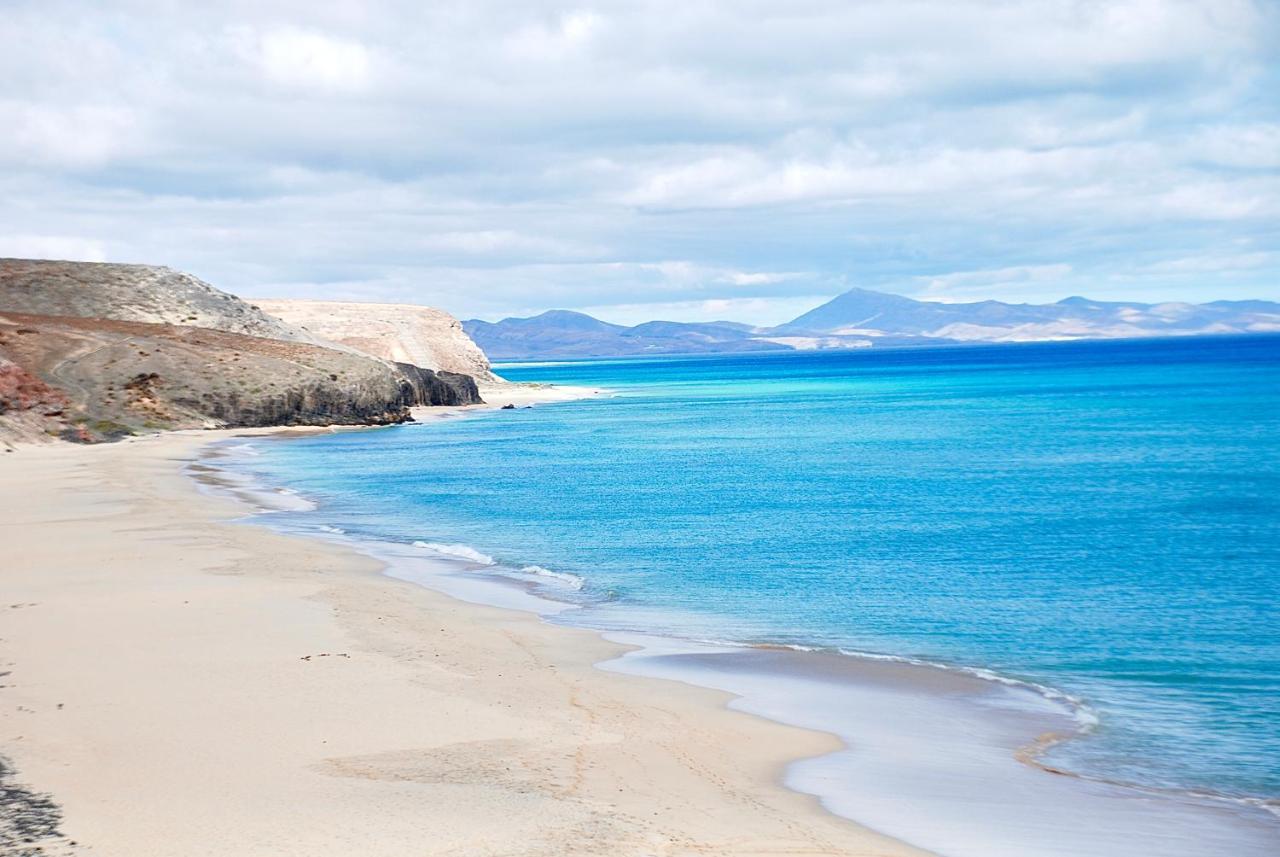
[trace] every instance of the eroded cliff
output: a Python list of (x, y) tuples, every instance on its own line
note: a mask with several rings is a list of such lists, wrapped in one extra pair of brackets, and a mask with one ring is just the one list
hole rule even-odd
[(434, 308), (413, 305), (299, 300), (261, 300), (256, 303), (265, 311), (322, 339), (339, 343), (383, 359), (433, 370), (469, 375), (482, 383), (491, 384), (500, 380), (493, 374), (487, 357), (464, 330), (462, 324), (450, 314)]

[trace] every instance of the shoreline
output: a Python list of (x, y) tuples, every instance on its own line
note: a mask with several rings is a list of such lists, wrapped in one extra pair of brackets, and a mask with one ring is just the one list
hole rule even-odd
[[(419, 607), (431, 606), (417, 617), (434, 625), (440, 611), (461, 622), (453, 643), (464, 646), (467, 633), (483, 634), (499, 626), (510, 637), (512, 625), (556, 650), (557, 658), (544, 663), (542, 668), (556, 674), (571, 668), (583, 684), (595, 685), (602, 676), (614, 675), (642, 685), (629, 689), (631, 705), (638, 711), (655, 706), (668, 714), (672, 705), (691, 708), (692, 723), (713, 716), (709, 708), (731, 717), (749, 717), (768, 746), (753, 746), (734, 767), (756, 769), (752, 785), (773, 797), (755, 797), (765, 803), (800, 801), (788, 810), (799, 814), (790, 820), (822, 832), (817, 851), (805, 833), (805, 853), (856, 854), (989, 854), (1001, 846), (981, 837), (965, 843), (956, 840), (954, 827), (939, 826), (932, 809), (909, 797), (920, 782), (894, 782), (893, 775), (903, 773), (897, 759), (886, 759), (863, 790), (836, 794), (829, 787), (832, 780), (847, 776), (852, 745), (867, 757), (869, 737), (876, 731), (863, 722), (852, 731), (832, 728), (833, 718), (808, 719), (803, 706), (820, 709), (833, 703), (832, 687), (845, 691), (860, 685), (859, 692), (835, 701), (844, 708), (874, 707), (884, 701), (883, 685), (898, 683), (898, 699), (918, 704), (926, 672), (934, 681), (948, 683), (944, 693), (930, 691), (935, 696), (971, 693), (976, 685), (986, 690), (1000, 679), (988, 680), (962, 669), (854, 653), (810, 652), (793, 647), (692, 644), (674, 638), (577, 628), (555, 620), (554, 613), (571, 606), (566, 602), (547, 602), (532, 580), (473, 574), (459, 558), (427, 557), (420, 547), (393, 545), (413, 562), (430, 569), (422, 573), (405, 572), (404, 558), (382, 555), (361, 539), (350, 539), (319, 524), (318, 532), (278, 531), (269, 516), (245, 515), (246, 504), (252, 508), (255, 492), (268, 492), (267, 502), (281, 511), (308, 514), (317, 507), (289, 490), (246, 484), (231, 486), (240, 496), (234, 501), (198, 490), (196, 476), (232, 442), (251, 442), (255, 438), (280, 440), (323, 432), (361, 429), (302, 428), (181, 433), (137, 439), (108, 447), (39, 447), (26, 450), (55, 465), (61, 480), (69, 469), (105, 472), (129, 484), (135, 493), (116, 496), (106, 505), (140, 505), (151, 514), (161, 482), (169, 503), (194, 504), (185, 516), (167, 507), (171, 527), (155, 527), (149, 516), (140, 531), (157, 533), (159, 542), (172, 542), (171, 529), (189, 530), (186, 539), (226, 541), (250, 555), (280, 559), (297, 552), (313, 557), (325, 557), (325, 577), (338, 576), (382, 603), (394, 596), (378, 588), (389, 587)], [(58, 755), (56, 746), (44, 748), (51, 758), (27, 757), (26, 746), (13, 753), (16, 781), (41, 793), (50, 791), (57, 802), (69, 791), (77, 798), (68, 802), (64, 840), (53, 841), (52, 848), (69, 839), (92, 842), (94, 836), (82, 834), (73, 826), (84, 811), (87, 788), (74, 779), (49, 782), (50, 760)], [(1074, 781), (1103, 790), (1102, 801), (1118, 808), (1116, 788), (1134, 798), (1135, 788), (1079, 778), (1073, 774), (1054, 778), (1056, 771), (1028, 757), (1028, 752), (1051, 737), (1045, 734), (1030, 735), (1010, 743), (1007, 729), (1001, 736), (1005, 760), (1014, 767), (1047, 781)], [(976, 783), (968, 758), (957, 782), (966, 793), (1010, 780), (1009, 769), (1003, 768), (992, 778)], [(720, 732), (703, 730), (699, 740), (716, 745), (719, 762), (745, 749)], [(652, 853), (631, 842), (614, 841), (606, 849), (562, 850), (545, 853)], [(715, 844), (716, 854), (761, 853), (740, 837), (730, 837)], [(919, 731), (909, 737), (915, 753), (940, 753), (936, 737)], [(324, 853), (329, 844), (309, 840), (305, 850), (235, 851), (203, 850), (199, 853)], [(356, 651), (318, 651), (300, 658), (307, 663), (354, 659)], [(1182, 851), (1163, 841), (1157, 849), (1143, 841), (1132, 853), (1191, 854), (1214, 852), (1201, 850)], [(148, 842), (142, 845), (130, 841), (130, 853), (189, 853)], [(988, 825), (997, 820), (985, 813), (994, 797), (986, 795), (986, 802), (977, 810), (970, 806), (965, 816), (971, 827), (976, 814)], [(27, 739), (26, 734), (15, 743), (10, 729), (13, 711), (6, 711), (2, 719), (9, 737), (0, 756)], [(964, 731), (987, 727), (987, 722), (966, 722), (957, 741), (955, 733), (941, 741), (966, 746)], [(87, 517), (56, 520), (62, 526), (94, 522), (99, 508), (80, 510)], [(779, 688), (805, 703), (789, 710), (776, 704)], [(954, 709), (940, 710), (925, 725), (928, 733), (954, 715)], [(1110, 833), (1095, 812), (1079, 818), (1079, 822)], [(403, 853), (394, 842), (384, 852), (366, 842), (360, 847), (368, 853)], [(22, 671), (23, 657), (6, 650), (6, 661), (15, 664), (15, 678)], [(875, 804), (877, 798), (905, 816), (895, 821)], [(1094, 842), (1093, 849), (1115, 854), (1127, 853), (1108, 848), (1110, 835)], [(895, 727), (912, 714), (911, 707), (890, 712)], [(1221, 841), (1217, 844), (1238, 854), (1256, 853), (1233, 842)], [(422, 784), (421, 776), (399, 772), (388, 778)], [(701, 853), (703, 847), (687, 851), (673, 839), (666, 853)], [(1063, 854), (1084, 853), (1068, 843), (1064, 849), (1049, 848), (1041, 853)], [(1016, 805), (1019, 814), (1044, 811), (1044, 805)], [(1176, 816), (1171, 819), (1180, 840), (1190, 833)], [(305, 768), (312, 774), (332, 758), (325, 756)], [(461, 410), (465, 413), (500, 407), (496, 402)], [(461, 415), (454, 409), (441, 409), (433, 419)], [(1164, 801), (1168, 796), (1142, 792), (1140, 799)], [(35, 714), (40, 709), (21, 703), (19, 713)], [(1217, 798), (1206, 809), (1211, 814), (1221, 814)], [(235, 469), (214, 466), (218, 475), (233, 475)], [(307, 577), (297, 568), (284, 572), (290, 578)], [(5, 473), (3, 463), (26, 455), (0, 457), (0, 473)], [(130, 518), (134, 513), (117, 509), (110, 516)], [(1023, 787), (1015, 781), (1006, 797), (1006, 801)], [(262, 584), (279, 575), (272, 573), (250, 582)], [(482, 853), (544, 853), (540, 851), (478, 851)], [(301, 597), (304, 601), (325, 600), (313, 592)], [(253, 574), (242, 570), (229, 573), (243, 580)], [(899, 829), (905, 820), (913, 835), (905, 837)], [(735, 818), (724, 834), (742, 824), (745, 819)], [(0, 481), (0, 490), (12, 490), (11, 480)], [(1043, 841), (1048, 830), (1036, 830), (1037, 843)], [(681, 744), (678, 755), (683, 760), (690, 748)], [(139, 532), (123, 520), (124, 532)], [(496, 661), (490, 668), (502, 670), (504, 661)], [(668, 810), (670, 800), (655, 798)], [(664, 783), (660, 793), (665, 796), (671, 783)], [(416, 593), (411, 597), (402, 589), (406, 586)], [(933, 847), (933, 852), (919, 851), (918, 847)], [(648, 687), (657, 677), (663, 684)], [(128, 835), (127, 828), (112, 835)], [(540, 630), (530, 632), (530, 622)], [(108, 540), (118, 549), (119, 540)], [(175, 561), (186, 563), (185, 554)], [(220, 574), (205, 568), (204, 574)]]
[(13, 514), (3, 523), (16, 560), (5, 574), (3, 750), (17, 783), (51, 797), (61, 811), (60, 836), (40, 840), (46, 854), (386, 854), (429, 853), (486, 854), (841, 854), (898, 857), (925, 853), (826, 813), (815, 799), (778, 787), (779, 774), (792, 758), (822, 755), (835, 747), (834, 738), (729, 711), (726, 693), (604, 672), (593, 667), (624, 649), (592, 632), (550, 626), (533, 616), (470, 604), (382, 574), (379, 562), (344, 547), (243, 525), (244, 505), (201, 493), (184, 468), (217, 439), (286, 434), (272, 430), (176, 433), (103, 447), (30, 447), (0, 458), (0, 491)]
[[(1022, 813), (1045, 813), (1067, 804), (1096, 831), (1086, 835), (1045, 825), (1035, 836), (1065, 838), (1067, 848), (1042, 853), (1149, 853), (1145, 844), (1118, 848), (1116, 840), (1134, 834), (1161, 839), (1165, 830), (1178, 830), (1178, 842), (1161, 844), (1161, 855), (1214, 854), (1225, 848), (1239, 854), (1267, 854), (1277, 827), (1269, 801), (1203, 793), (1164, 790), (1081, 775), (1043, 762), (1039, 757), (1053, 745), (1082, 736), (1092, 729), (1091, 714), (1080, 700), (1026, 680), (1006, 678), (984, 670), (867, 653), (807, 650), (803, 647), (742, 643), (717, 644), (591, 627), (605, 639), (629, 647), (625, 654), (596, 664), (599, 669), (679, 682), (731, 693), (730, 709), (747, 711), (773, 721), (839, 737), (842, 747), (817, 759), (798, 759), (787, 765), (782, 780), (790, 789), (817, 797), (831, 813), (941, 854), (980, 855), (1015, 846), (1021, 854), (1039, 853), (1027, 844), (979, 835), (959, 844), (953, 835), (966, 822), (969, 790), (977, 786), (987, 792), (983, 810), (1004, 809), (1004, 824), (1017, 827)], [(831, 777), (849, 776), (852, 745), (865, 745), (866, 722), (851, 730), (838, 716), (815, 717), (776, 705), (777, 690), (735, 680), (733, 673), (754, 673), (767, 683), (784, 685), (821, 658), (840, 666), (826, 669), (827, 696), (847, 695), (846, 704), (867, 704), (867, 694), (848, 696), (847, 680), (830, 678), (837, 673), (857, 674), (852, 683), (876, 684), (881, 676), (897, 671), (910, 677), (903, 686), (951, 685), (949, 693), (978, 697), (1001, 696), (978, 718), (950, 736), (959, 743), (990, 725), (980, 722), (1012, 706), (1024, 709), (1020, 722), (1004, 724), (1002, 734), (988, 738), (1005, 763), (978, 784), (968, 771), (951, 771), (958, 784), (948, 799), (966, 810), (932, 833), (911, 835), (925, 811), (918, 805), (907, 815), (882, 807), (876, 814), (862, 811), (885, 776), (884, 770), (860, 792), (831, 787)], [(534, 613), (557, 627), (579, 628), (561, 616), (570, 616), (575, 605), (493, 566), (467, 561), (467, 546), (404, 545), (361, 538), (343, 539), (386, 564), (388, 576), (417, 583), (472, 603)], [(405, 573), (403, 567), (421, 563), (421, 551), (412, 548), (455, 548), (436, 560), (445, 569), (438, 573)], [(916, 733), (915, 740), (941, 758), (947, 751), (925, 737), (925, 731), (945, 733), (944, 723), (957, 717), (950, 709)], [(786, 667), (755, 669), (728, 661), (787, 661)], [(841, 758), (844, 766), (835, 771), (821, 762)], [(901, 707), (894, 719), (911, 718), (910, 707)], [(1133, 812), (1135, 799), (1152, 804)], [(906, 783), (901, 799), (920, 784)], [(939, 806), (929, 806), (928, 814), (939, 815)], [(1072, 783), (1064, 792), (1057, 781)]]

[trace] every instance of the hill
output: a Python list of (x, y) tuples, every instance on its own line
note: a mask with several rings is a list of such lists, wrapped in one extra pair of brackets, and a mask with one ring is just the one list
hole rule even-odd
[(147, 323), (192, 326), (272, 339), (323, 344), (318, 338), (262, 310), (191, 275), (167, 267), (132, 264), (89, 263), (22, 259), (0, 259), (0, 308), (40, 315), (100, 318)]
[(83, 441), (106, 440), (140, 432), (177, 428), (289, 425), (382, 424), (408, 420), (412, 405), (479, 403), (475, 381), (469, 376), (383, 360), (323, 340), (184, 273), (149, 266), (15, 260), (0, 261), (0, 438), (28, 440), (51, 436)]
[(466, 333), (458, 320), (444, 311), (419, 305), (273, 299), (256, 301), (262, 310), (310, 334), (385, 360), (411, 364), (427, 369), (465, 374), (489, 383), (499, 380), (492, 374), (487, 356)]

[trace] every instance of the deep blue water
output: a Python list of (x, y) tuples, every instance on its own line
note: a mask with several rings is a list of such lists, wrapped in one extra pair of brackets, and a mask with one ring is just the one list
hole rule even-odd
[(1205, 788), (1239, 796), (1280, 794), (1280, 340), (1270, 337), (1059, 344), (562, 363), (500, 368), (508, 379), (608, 386), (617, 396), (385, 430), (262, 444), (255, 468), (321, 501), (323, 519), (351, 531), (402, 540), (465, 544), (516, 567), (532, 564), (584, 577), (582, 623), (602, 627), (641, 626), (690, 636), (839, 647), (984, 667), (1078, 695), (1101, 717), (1095, 733), (1055, 749), (1052, 761), (1086, 773), (1159, 786)]

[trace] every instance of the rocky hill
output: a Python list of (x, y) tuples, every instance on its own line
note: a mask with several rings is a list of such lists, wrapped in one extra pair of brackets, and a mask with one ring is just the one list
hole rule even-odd
[(0, 438), (29, 439), (52, 436), (83, 441), (111, 439), (134, 433), (171, 428), (395, 423), (408, 420), (410, 406), (471, 404), (481, 401), (474, 380), (466, 375), (395, 363), (330, 344), (186, 274), (148, 266), (6, 260), (0, 264)]
[(111, 319), (125, 321), (198, 327), (279, 340), (323, 344), (319, 338), (268, 314), (262, 310), (191, 275), (167, 267), (130, 264), (87, 263), (46, 260), (0, 259), (0, 308), (40, 315)]
[(492, 373), (487, 356), (467, 334), (457, 319), (442, 310), (417, 305), (275, 299), (256, 302), (262, 310), (324, 340), (339, 343), (385, 360), (411, 364), (427, 369), (470, 375), (483, 383), (492, 383), (500, 380)]

